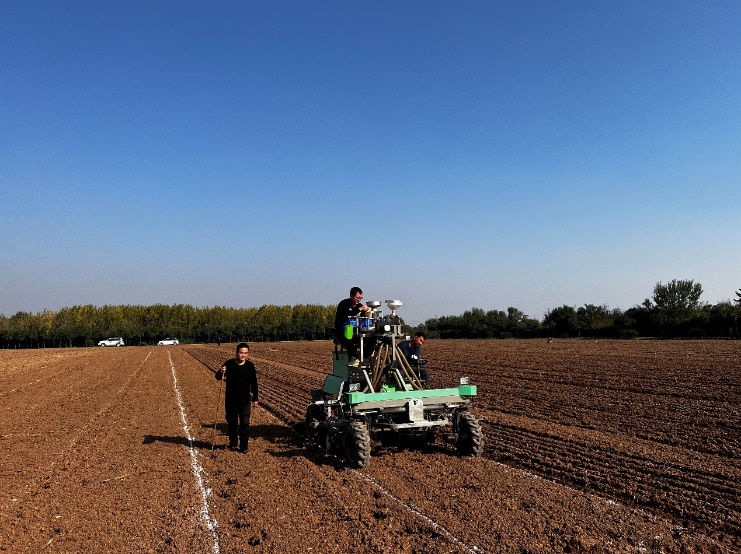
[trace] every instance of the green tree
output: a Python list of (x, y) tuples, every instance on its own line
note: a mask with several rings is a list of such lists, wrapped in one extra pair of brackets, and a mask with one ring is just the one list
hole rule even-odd
[(578, 329), (578, 322), (576, 309), (570, 306), (564, 305), (547, 313), (544, 318), (544, 325), (551, 328), (553, 336), (566, 337), (576, 336)]
[(738, 321), (741, 316), (741, 305), (735, 305), (730, 301), (717, 303), (715, 306), (705, 306), (703, 310), (707, 312), (708, 330), (709, 336), (721, 336), (730, 337), (738, 335)]
[(325, 325), (324, 320), (325, 310), (324, 306), (318, 305), (297, 305), (293, 307), (292, 319), (294, 332), (297, 339), (309, 339), (313, 340), (325, 337)]
[(493, 336), (487, 325), (486, 314), (482, 308), (472, 308), (472, 310), (464, 312), (462, 317), (463, 321), (463, 335), (468, 338), (487, 338)]
[(442, 317), (429, 319), (425, 322), (425, 326), (431, 331), (432, 335), (441, 338), (463, 338), (463, 320), (462, 316), (440, 316)]
[[(534, 320), (532, 320), (522, 311), (513, 307), (508, 307), (506, 316), (507, 322), (507, 330), (511, 336), (518, 337), (525, 335)], [(538, 325), (538, 322), (534, 322)]]
[(675, 327), (690, 320), (696, 316), (700, 306), (700, 297), (702, 293), (702, 287), (700, 283), (696, 283), (692, 280), (673, 280), (665, 285), (659, 282), (655, 285), (653, 295), (654, 308), (660, 324), (668, 326)]
[(10, 323), (8, 318), (4, 314), (0, 314), (0, 340), (3, 344), (10, 339)]
[(27, 342), (31, 337), (32, 332), (31, 329), (31, 323), (32, 313), (20, 311), (9, 318), (9, 331), (10, 329), (9, 338), (12, 340), (20, 342)]
[(288, 305), (285, 305), (277, 307), (278, 319), (277, 337), (280, 336), (285, 337), (286, 340), (291, 340), (294, 336), (294, 330), (292, 317), (293, 313), (292, 307)]
[(487, 312), (485, 321), (487, 326), (486, 335), (487, 338), (492, 337), (502, 338), (508, 331), (508, 321), (507, 314), (500, 310), (491, 310)]
[(614, 331), (615, 321), (615, 314), (605, 305), (598, 306), (591, 304), (587, 304), (577, 309), (577, 322), (580, 335), (589, 336), (605, 336), (610, 334)]

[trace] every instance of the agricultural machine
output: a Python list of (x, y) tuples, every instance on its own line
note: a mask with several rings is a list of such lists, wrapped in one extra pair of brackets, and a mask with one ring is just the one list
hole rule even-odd
[(416, 444), (433, 441), (437, 432), (455, 442), (458, 453), (465, 456), (480, 456), (483, 450), (483, 433), (479, 420), (469, 413), (478, 390), (466, 377), (460, 378), (460, 385), (454, 388), (425, 389), (419, 377), (417, 364), (411, 365), (396, 344), (401, 338), (401, 321), (396, 311), (403, 303), (399, 300), (385, 300), (386, 305), (392, 312), (385, 316), (378, 301), (366, 303), (372, 310), (349, 320), (345, 325), (346, 337), (359, 341), (359, 363), (356, 368), (349, 364), (348, 354), (336, 345), (333, 355), (333, 373), (327, 376), (322, 389), (312, 389), (312, 400), (306, 415), (306, 438), (331, 452), (345, 457), (349, 466), (358, 469), (369, 466), (372, 448), (393, 438), (401, 444)]

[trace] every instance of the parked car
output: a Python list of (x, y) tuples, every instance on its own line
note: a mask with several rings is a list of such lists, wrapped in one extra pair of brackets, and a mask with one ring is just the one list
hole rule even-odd
[(123, 346), (125, 345), (123, 337), (112, 337), (104, 340), (99, 341), (98, 346)]
[(173, 337), (168, 337), (158, 342), (158, 345), (178, 345), (179, 343), (178, 339)]

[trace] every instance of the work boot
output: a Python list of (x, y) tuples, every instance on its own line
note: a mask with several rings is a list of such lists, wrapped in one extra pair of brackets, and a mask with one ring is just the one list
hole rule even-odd
[(355, 368), (359, 367), (360, 363), (359, 359), (355, 357), (354, 357), (349, 361), (348, 366), (348, 367), (352, 367)]

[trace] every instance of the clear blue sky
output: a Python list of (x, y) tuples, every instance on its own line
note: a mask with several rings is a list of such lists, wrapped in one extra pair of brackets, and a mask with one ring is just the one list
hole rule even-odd
[(409, 1), (133, 2), (4, 0), (0, 5), (0, 313), (51, 310), (79, 304), (176, 304), (247, 307), (269, 304), (336, 304), (357, 284), (369, 299), (402, 298), (400, 313), (410, 323), (472, 309), (520, 309), (537, 320), (555, 306), (601, 304), (626, 310), (651, 296), (655, 283), (688, 278), (702, 284), (708, 304), (731, 299), (741, 286), (741, 9), (739, 1)]

